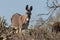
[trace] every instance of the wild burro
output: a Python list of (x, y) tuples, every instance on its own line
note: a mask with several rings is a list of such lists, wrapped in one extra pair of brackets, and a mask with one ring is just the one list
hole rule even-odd
[(28, 27), (31, 16), (32, 7), (31, 5), (29, 9), (27, 4), (26, 6), (26, 11), (25, 15), (22, 15), (18, 13), (13, 14), (11, 20), (11, 21), (13, 28), (17, 28), (18, 29), (18, 33), (23, 31), (21, 30), (23, 29), (27, 29)]

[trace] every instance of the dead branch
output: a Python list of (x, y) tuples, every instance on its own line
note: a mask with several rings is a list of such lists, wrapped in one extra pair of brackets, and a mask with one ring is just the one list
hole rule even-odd
[(38, 14), (38, 16), (46, 15), (50, 15), (48, 14), (50, 13), (52, 9), (51, 8), (47, 14)]
[[(49, 0), (47, 0), (47, 7), (49, 7), (49, 8), (57, 8), (60, 7), (60, 4), (59, 5), (57, 0), (55, 0), (56, 1), (56, 4), (55, 3), (53, 0), (52, 3), (54, 4), (51, 6), (48, 5)], [(57, 5), (56, 5), (57, 4)]]
[(54, 8), (50, 15), (45, 21), (45, 22), (40, 25), (39, 26), (39, 27), (45, 24), (52, 15), (56, 8)]

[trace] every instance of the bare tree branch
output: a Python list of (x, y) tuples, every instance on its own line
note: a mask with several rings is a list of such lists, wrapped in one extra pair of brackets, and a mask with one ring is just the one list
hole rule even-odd
[[(60, 7), (60, 4), (59, 5), (57, 0), (53, 0), (52, 3), (54, 4), (51, 6), (48, 5), (48, 2), (49, 0), (47, 0), (47, 7), (49, 7), (51, 9), (47, 14), (40, 14), (38, 16), (41, 16), (41, 15), (49, 15), (50, 12), (52, 13), (50, 15), (45, 21), (44, 23), (42, 23), (41, 25), (39, 25), (39, 27), (45, 24), (52, 15), (54, 11), (59, 7)], [(54, 1), (56, 1), (57, 5), (55, 3)], [(51, 10), (53, 11), (51, 12)], [(53, 10), (52, 10), (53, 9)]]
[(46, 15), (50, 15), (48, 14), (50, 13), (52, 9), (51, 8), (47, 14), (38, 14), (38, 16)]
[[(53, 1), (53, 0), (52, 1), (53, 5), (51, 6), (48, 5), (49, 0), (47, 0), (47, 7), (52, 8), (53, 8), (57, 7), (55, 8), (60, 7), (60, 5), (58, 5), (58, 1), (56, 0)], [(57, 5), (56, 5), (54, 1), (56, 1)]]
[(39, 27), (45, 24), (52, 15), (53, 13), (56, 9), (57, 8), (54, 8), (50, 15), (45, 21), (45, 22), (40, 25), (39, 26)]
[(50, 11), (49, 10), (48, 14), (39, 14), (42, 15), (47, 15), (51, 12), (50, 16), (45, 20), (45, 22), (40, 25), (39, 26), (39, 27), (45, 24), (52, 15), (55, 10), (59, 7), (60, 7), (60, 3), (59, 5), (57, 0), (54, 0), (56, 1), (58, 5), (55, 5), (54, 1), (53, 2), (53, 6), (49, 6), (48, 4), (48, 0), (47, 1), (47, 7), (52, 8), (54, 8), (52, 12)]
[(56, 0), (57, 5), (58, 3), (58, 1)]
[(55, 3), (53, 2), (55, 1), (52, 2), (54, 7), (56, 7)]
[[(51, 2), (54, 4), (51, 6), (48, 5), (49, 0), (47, 0), (47, 7), (49, 7), (51, 9), (52, 8), (56, 8), (60, 7), (60, 3), (59, 5), (57, 0), (55, 0), (57, 2), (57, 6), (54, 2), (54, 0)], [(50, 15), (48, 14), (52, 11), (50, 10), (49, 13), (45, 14), (39, 14), (36, 16), (48, 15)]]
[(46, 4), (47, 2), (47, 7), (52, 8), (54, 8), (54, 6), (49, 6), (48, 4), (49, 0), (47, 0)]
[(58, 1), (57, 0), (50, 0), (53, 2), (54, 1), (58, 4)]

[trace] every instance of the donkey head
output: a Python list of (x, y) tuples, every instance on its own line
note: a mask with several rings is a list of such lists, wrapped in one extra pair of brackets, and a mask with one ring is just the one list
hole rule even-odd
[(29, 9), (27, 4), (26, 6), (26, 14), (31, 15), (32, 7), (31, 5)]
[(27, 4), (26, 6), (26, 14), (24, 16), (25, 23), (26, 22), (30, 23), (29, 22), (29, 21), (31, 17), (32, 6), (31, 5), (29, 9)]

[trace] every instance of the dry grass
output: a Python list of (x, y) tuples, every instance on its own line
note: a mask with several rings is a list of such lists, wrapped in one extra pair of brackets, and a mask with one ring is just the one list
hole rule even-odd
[(33, 29), (29, 29), (25, 30), (25, 32), (20, 33), (22, 34), (16, 33), (15, 34), (16, 30), (17, 29), (13, 29), (10, 25), (8, 28), (6, 27), (4, 22), (1, 20), (0, 21), (0, 40), (60, 40), (60, 33), (57, 33), (57, 34), (54, 32), (47, 32), (43, 27), (42, 29), (37, 27)]
[(16, 31), (12, 29), (14, 28), (8, 28), (2, 27), (4, 28), (0, 28), (0, 39), (3, 40), (1, 39), (8, 40), (60, 40), (60, 33), (57, 33), (57, 34), (53, 32), (47, 32), (43, 29), (36, 29), (38, 30), (34, 29), (28, 29), (24, 32), (26, 33), (23, 33), (19, 34), (14, 32)]

